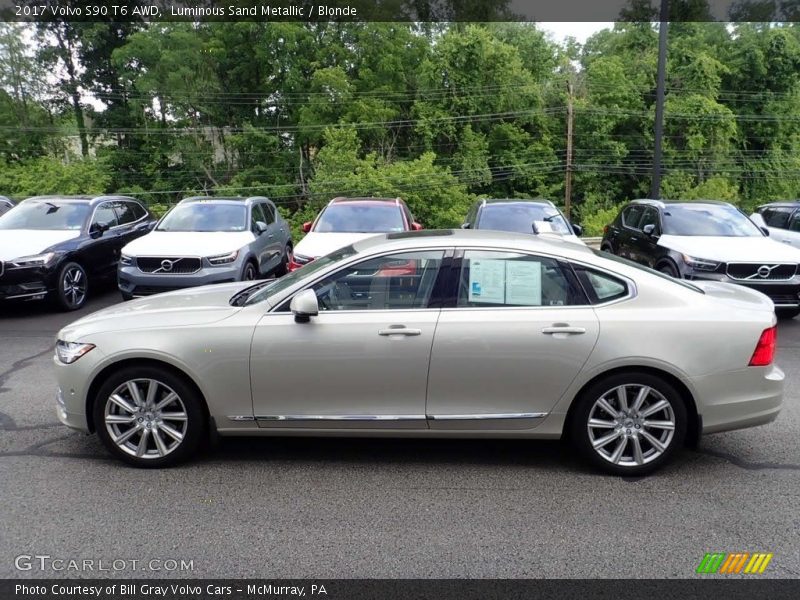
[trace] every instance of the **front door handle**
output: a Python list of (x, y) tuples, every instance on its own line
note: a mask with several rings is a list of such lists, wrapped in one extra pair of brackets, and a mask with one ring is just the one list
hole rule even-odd
[(542, 333), (551, 335), (556, 334), (561, 334), (578, 335), (586, 333), (586, 329), (582, 327), (574, 327), (566, 325), (553, 325), (555, 326), (542, 328), (541, 331)]
[(420, 329), (411, 329), (404, 326), (391, 326), (386, 329), (382, 329), (378, 331), (378, 335), (383, 336), (391, 336), (395, 335), (410, 336), (418, 336), (422, 333)]

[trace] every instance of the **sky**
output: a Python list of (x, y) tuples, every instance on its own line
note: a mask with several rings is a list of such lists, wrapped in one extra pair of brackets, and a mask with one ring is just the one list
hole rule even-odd
[(569, 36), (575, 37), (577, 41), (582, 44), (592, 35), (600, 30), (613, 27), (614, 22), (538, 22), (535, 26), (552, 34), (553, 38), (556, 42), (563, 42)]

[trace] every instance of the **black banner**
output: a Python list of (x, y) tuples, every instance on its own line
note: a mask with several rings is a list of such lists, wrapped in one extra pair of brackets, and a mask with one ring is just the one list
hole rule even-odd
[[(324, 21), (465, 22), (516, 21), (571, 22), (658, 21), (662, 0), (330, 0), (0, 0), (0, 20), (37, 22), (48, 21), (105, 21), (124, 22), (189, 21), (194, 22), (217, 21), (284, 21), (307, 22)], [(670, 21), (734, 21), (787, 22), (800, 20), (800, 0), (666, 0)]]
[(101, 580), (76, 579), (48, 580), (0, 580), (0, 597), (4, 600), (73, 600), (94, 598), (101, 600), (216, 600), (221, 599), (244, 600), (258, 600), (266, 598), (314, 598), (336, 600), (398, 599), (490, 600), (537, 599), (625, 600), (629, 599), (668, 600), (707, 600), (721, 598), (727, 600), (794, 599), (800, 596), (800, 580), (748, 579), (738, 577), (729, 579), (655, 580), (358, 580), (354, 579), (260, 580)]

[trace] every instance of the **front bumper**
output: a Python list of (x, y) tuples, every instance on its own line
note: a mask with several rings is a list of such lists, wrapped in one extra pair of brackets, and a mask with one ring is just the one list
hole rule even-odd
[(783, 371), (774, 364), (766, 367), (748, 367), (734, 371), (710, 375), (693, 379), (698, 404), (697, 408), (703, 423), (702, 434), (741, 429), (766, 424), (776, 419), (781, 409), (785, 376)]
[(135, 297), (144, 296), (191, 287), (195, 287), (219, 283), (227, 283), (239, 280), (243, 266), (240, 259), (229, 265), (215, 266), (204, 266), (197, 272), (190, 274), (151, 274), (140, 271), (137, 266), (120, 266), (118, 270), (118, 286), (121, 292)]
[(760, 280), (751, 282), (731, 278), (726, 273), (716, 272), (706, 272), (687, 269), (683, 275), (685, 280), (705, 280), (736, 284), (761, 292), (772, 300), (776, 308), (800, 308), (800, 275), (788, 280), (776, 281)]
[(55, 269), (43, 267), (16, 269), (9, 269), (7, 263), (0, 278), (0, 300), (25, 299), (43, 299), (47, 293), (55, 288)]

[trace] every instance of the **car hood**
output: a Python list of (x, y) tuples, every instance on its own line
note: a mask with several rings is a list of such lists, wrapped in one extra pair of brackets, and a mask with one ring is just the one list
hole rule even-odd
[(122, 251), (129, 256), (212, 256), (232, 252), (245, 246), (254, 240), (254, 234), (249, 231), (235, 232), (177, 232), (153, 231), (127, 244)]
[(7, 261), (26, 256), (39, 254), (55, 245), (80, 236), (80, 231), (74, 230), (37, 230), (22, 229), (18, 230), (0, 230), (0, 260)]
[(192, 288), (150, 296), (114, 305), (86, 316), (63, 328), (57, 338), (68, 341), (89, 341), (92, 334), (115, 332), (127, 330), (166, 327), (170, 328), (208, 324), (222, 320), (238, 312), (242, 308), (229, 305), (229, 300), (236, 292), (249, 286), (253, 282), (233, 282)]
[(341, 248), (370, 237), (382, 234), (378, 233), (357, 233), (321, 232), (309, 232), (294, 248), (295, 254), (299, 254), (306, 257), (315, 258), (326, 255)]
[(772, 263), (777, 262), (800, 263), (800, 250), (764, 237), (735, 237), (662, 235), (658, 241), (658, 245), (693, 257), (728, 263), (733, 262), (757, 262)]

